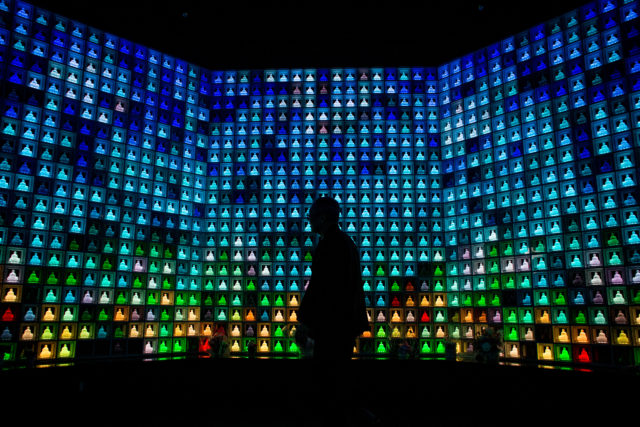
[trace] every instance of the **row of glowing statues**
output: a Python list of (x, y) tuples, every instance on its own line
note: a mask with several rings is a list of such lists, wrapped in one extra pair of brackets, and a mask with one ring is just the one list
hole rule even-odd
[[(390, 321), (393, 326), (392, 337), (397, 338), (401, 337), (416, 338), (415, 326), (408, 325), (405, 334), (400, 331), (402, 320), (397, 311), (394, 311)], [(487, 323), (486, 313), (484, 311), (475, 319), (471, 310), (466, 310), (462, 323), (472, 324), (476, 320), (481, 323)], [(627, 317), (622, 310), (618, 310), (613, 323), (620, 326), (629, 325)], [(61, 339), (65, 340), (72, 339), (75, 335), (71, 332), (75, 324), (66, 324), (60, 335)], [(84, 323), (79, 334), (79, 339), (89, 339), (94, 337), (89, 330), (92, 326)], [(601, 309), (594, 316), (594, 326), (608, 324)], [(549, 311), (543, 309), (536, 323), (541, 324), (550, 324)], [(22, 341), (35, 339), (30, 326), (26, 325), (21, 336)], [(178, 337), (185, 336), (182, 323), (176, 323), (173, 332), (173, 336)], [(145, 336), (152, 337), (157, 335), (154, 323), (147, 323)], [(47, 324), (40, 337), (41, 340), (55, 339)], [(130, 327), (129, 337), (134, 338), (140, 336), (138, 325), (134, 323)], [(534, 324), (530, 310), (525, 310), (522, 324)], [(511, 310), (505, 326), (517, 324), (515, 310)], [(200, 335), (196, 330), (196, 323), (189, 323), (187, 336), (195, 336)], [(159, 336), (171, 336), (165, 324), (160, 324)], [(210, 323), (203, 323), (202, 334), (206, 336), (210, 334), (211, 328)], [(380, 326), (375, 336), (381, 338), (388, 337), (384, 327)], [(1, 339), (10, 340), (12, 335), (7, 326), (2, 333)], [(230, 332), (233, 337), (242, 335), (236, 323)], [(271, 336), (268, 326), (264, 325), (259, 334), (267, 337)], [(455, 338), (460, 338), (459, 326), (454, 326), (451, 336)], [(107, 338), (107, 333), (102, 325), (98, 333), (98, 338)], [(423, 332), (422, 337), (430, 337), (430, 326), (423, 326)], [(637, 315), (633, 320), (634, 325), (640, 326), (640, 310), (637, 310)], [(410, 310), (407, 315), (407, 322), (416, 322)], [(278, 325), (274, 336), (282, 336), (282, 327)], [(386, 321), (381, 312), (376, 319), (376, 323)], [(253, 328), (249, 326), (246, 333), (247, 336), (253, 336)], [(277, 323), (285, 322), (280, 311), (280, 317), (274, 319)], [(198, 322), (194, 315), (189, 317), (188, 322)], [(437, 328), (437, 334), (445, 331), (440, 324)], [(435, 321), (445, 321), (444, 317), (441, 312), (437, 312), (441, 317)], [(430, 321), (426, 314), (421, 317), (422, 321)], [(499, 323), (495, 315), (491, 323)], [(578, 335), (578, 342), (585, 342)], [(364, 336), (370, 336), (370, 332), (365, 332)], [(290, 324), (298, 319), (290, 319)], [(559, 324), (567, 324), (565, 315), (565, 321)], [(511, 338), (517, 340), (517, 334)], [(120, 337), (124, 334), (116, 332)], [(557, 338), (562, 340), (562, 334)], [(65, 320), (71, 322), (73, 318)], [(581, 320), (586, 320), (583, 315)], [(495, 312), (499, 316), (499, 310)]]

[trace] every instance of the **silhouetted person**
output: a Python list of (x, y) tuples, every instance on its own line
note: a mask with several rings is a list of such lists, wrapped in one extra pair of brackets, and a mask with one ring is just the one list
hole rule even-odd
[(311, 279), (300, 305), (299, 316), (300, 325), (296, 333), (296, 339), (301, 348), (308, 342), (307, 337), (313, 340), (313, 359), (324, 363), (312, 367), (311, 380), (305, 382), (312, 396), (309, 401), (311, 411), (304, 414), (308, 426), (376, 425), (377, 417), (362, 405), (362, 396), (358, 391), (357, 368), (340, 363), (351, 359), (356, 337), (369, 328), (361, 276), (359, 251), (353, 240), (339, 228), (338, 223), (340, 209), (336, 199), (323, 196), (314, 201), (307, 217), (314, 232), (322, 236), (313, 254)]
[(347, 360), (352, 357), (356, 337), (369, 328), (361, 279), (360, 260), (358, 248), (350, 237), (338, 227), (339, 205), (335, 199), (328, 197), (321, 197), (314, 202), (309, 212), (308, 216), (313, 232), (320, 234), (321, 238), (313, 254), (311, 279), (301, 303), (299, 314), (299, 320), (306, 329), (309, 337), (314, 340), (313, 359)]

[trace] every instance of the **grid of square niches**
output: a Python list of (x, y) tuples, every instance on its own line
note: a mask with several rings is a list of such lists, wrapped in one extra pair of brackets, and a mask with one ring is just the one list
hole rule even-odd
[(6, 26), (0, 29), (2, 108), (0, 115), (0, 228), (1, 244), (0, 345), (4, 359), (21, 360), (32, 344), (40, 361), (135, 353), (175, 354), (206, 349), (205, 340), (221, 324), (227, 328), (232, 354), (243, 354), (253, 345), (264, 355), (297, 355), (293, 338), (300, 300), (310, 277), (314, 237), (304, 216), (315, 197), (333, 195), (343, 206), (342, 226), (358, 243), (371, 330), (358, 341), (359, 354), (392, 354), (405, 339), (419, 356), (445, 353), (445, 338), (455, 341), (458, 352), (468, 351), (475, 335), (490, 325), (504, 331), (506, 358), (579, 362), (638, 363), (640, 282), (637, 170), (639, 92), (636, 3), (592, 5), (438, 68), (287, 69), (219, 72), (204, 69), (17, 1), (0, 1), (0, 13)]
[(203, 69), (19, 2), (0, 2), (0, 14), (9, 27), (0, 30), (3, 85), (0, 154), (1, 318), (2, 350), (6, 359), (20, 360), (32, 344), (40, 360), (67, 359), (130, 353), (181, 353), (206, 349), (203, 341), (222, 324), (227, 328), (232, 353), (244, 353), (252, 342), (264, 354), (298, 354), (293, 339), (301, 297), (310, 277), (314, 237), (304, 216), (316, 196), (327, 194), (339, 198), (345, 208), (343, 227), (361, 244), (368, 299), (376, 298), (388, 319), (389, 288), (416, 274), (418, 260), (430, 259), (429, 201), (441, 198), (439, 177), (429, 177), (426, 171), (439, 169), (436, 69), (417, 68), (313, 69), (215, 72)]
[(494, 324), (504, 331), (504, 357), (577, 362), (638, 363), (640, 340), (640, 239), (638, 186), (640, 82), (636, 16), (639, 10), (637, 2), (604, 2), (593, 3), (438, 68), (442, 153), (443, 219), (437, 223), (444, 235), (442, 250), (436, 254), (441, 263), (440, 302), (454, 312), (443, 332), (458, 339), (472, 338), (484, 324)]

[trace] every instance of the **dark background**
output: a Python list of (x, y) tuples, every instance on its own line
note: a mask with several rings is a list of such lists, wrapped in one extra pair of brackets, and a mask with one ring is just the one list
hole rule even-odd
[(440, 0), (404, 1), (400, 0), (336, 1), (273, 0), (260, 2), (231, 0), (179, 0), (171, 2), (160, 0), (30, 0), (33, 4), (101, 30), (205, 67), (218, 70), (231, 69), (333, 67), (437, 66), (582, 6), (591, 3), (584, 0)]

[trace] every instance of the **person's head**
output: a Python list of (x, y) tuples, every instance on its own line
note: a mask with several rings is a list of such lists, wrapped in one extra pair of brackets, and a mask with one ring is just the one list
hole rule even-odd
[(310, 209), (307, 217), (314, 233), (323, 234), (331, 225), (337, 225), (339, 220), (340, 210), (338, 203), (334, 198), (324, 196), (326, 197), (321, 197), (315, 200)]

